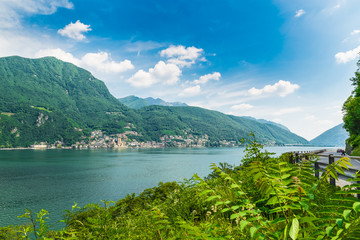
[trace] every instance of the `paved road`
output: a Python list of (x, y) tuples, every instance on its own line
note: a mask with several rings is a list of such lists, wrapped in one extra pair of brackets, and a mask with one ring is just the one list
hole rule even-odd
[[(335, 158), (335, 161), (339, 160), (341, 157), (345, 157), (340, 154), (341, 153), (333, 152), (325, 152), (320, 154), (324, 155), (322, 154), (326, 155), (333, 154)], [(353, 166), (354, 167), (349, 167), (357, 170), (360, 170), (360, 161), (358, 160), (353, 159), (352, 158), (351, 163)], [(329, 161), (328, 157), (320, 157), (320, 158), (319, 162), (328, 164), (329, 162)], [(347, 155), (344, 156), (347, 157), (351, 158), (351, 156)]]

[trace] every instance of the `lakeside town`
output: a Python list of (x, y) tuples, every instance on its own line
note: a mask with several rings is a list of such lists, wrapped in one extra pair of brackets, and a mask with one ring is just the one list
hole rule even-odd
[[(198, 148), (214, 146), (219, 147), (233, 147), (240, 146), (241, 142), (222, 140), (215, 143), (211, 143), (207, 134), (202, 135), (194, 134), (189, 130), (183, 130), (183, 135), (164, 135), (157, 141), (140, 141), (136, 140), (136, 136), (141, 136), (141, 134), (133, 130), (128, 130), (123, 133), (108, 135), (100, 130), (94, 130), (89, 137), (75, 143), (70, 146), (65, 146), (60, 140), (53, 143), (42, 142), (34, 144), (27, 148), (22, 147), (20, 148), (2, 148), (2, 150), (25, 149), (97, 149), (114, 149), (137, 148), (164, 148), (168, 147), (183, 148), (191, 147), (192, 148)], [(77, 131), (82, 131), (81, 129), (77, 129)]]

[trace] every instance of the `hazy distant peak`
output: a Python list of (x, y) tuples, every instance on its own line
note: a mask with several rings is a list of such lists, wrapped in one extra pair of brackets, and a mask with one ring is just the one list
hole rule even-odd
[(258, 122), (268, 124), (274, 125), (288, 131), (290, 131), (287, 127), (279, 123), (274, 122), (263, 119), (257, 119), (253, 117), (248, 116), (244, 116), (242, 117), (257, 121)]
[(179, 102), (167, 102), (159, 98), (151, 98), (153, 97), (142, 98), (132, 95), (122, 98), (117, 99), (122, 103), (126, 105), (131, 108), (137, 109), (148, 106), (152, 105), (171, 106), (188, 106), (187, 104)]

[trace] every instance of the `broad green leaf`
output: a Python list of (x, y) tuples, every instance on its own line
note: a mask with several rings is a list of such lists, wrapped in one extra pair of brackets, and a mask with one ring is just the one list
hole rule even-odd
[(345, 223), (345, 229), (347, 229), (352, 225), (350, 223)]
[(238, 213), (232, 214), (230, 217), (231, 220), (237, 218), (238, 217), (242, 217), (246, 215), (246, 212), (240, 212)]
[(256, 227), (252, 227), (251, 226), (250, 231), (251, 238), (253, 238), (257, 230), (257, 228)]
[(284, 235), (283, 233), (284, 237), (284, 240), (288, 239), (287, 238), (287, 233), (288, 225), (286, 225), (284, 231)]
[(320, 218), (312, 217), (303, 217), (299, 219), (300, 224), (301, 223), (305, 223), (312, 222), (319, 219)]
[(343, 220), (344, 219), (336, 219), (336, 222), (339, 227), (342, 228)]
[(333, 228), (334, 227), (330, 226), (326, 228), (326, 232), (328, 236), (331, 236), (331, 231), (332, 233)]
[(343, 169), (339, 166), (336, 166), (334, 167), (336, 171), (342, 174), (345, 174)]
[(215, 203), (216, 206), (223, 205), (225, 203), (221, 201), (219, 201)]
[(244, 220), (240, 222), (240, 230), (243, 231), (244, 229), (250, 222), (249, 222), (245, 220)]
[(355, 202), (353, 205), (353, 209), (354, 209), (356, 213), (358, 213), (360, 206), (360, 202)]
[(231, 208), (232, 210), (236, 210), (241, 206), (236, 205), (234, 206), (232, 206)]
[(224, 213), (231, 210), (230, 208), (224, 208), (224, 209), (220, 211), (223, 213)]
[(221, 197), (217, 195), (215, 196), (210, 196), (210, 197), (205, 200), (207, 201), (211, 201), (211, 200), (220, 198)]
[(352, 210), (344, 210), (343, 213), (344, 219), (347, 220), (349, 215), (350, 215), (351, 211)]
[(275, 197), (270, 198), (267, 202), (268, 205), (276, 204), (279, 203), (277, 196), (273, 196)]
[(283, 179), (285, 179), (291, 176), (291, 174), (285, 174), (280, 177)]
[(291, 228), (290, 226), (289, 236), (294, 240), (296, 240), (298, 235), (299, 229), (299, 222), (297, 218), (293, 218)]
[(338, 180), (338, 176), (335, 170), (334, 171), (333, 169), (329, 171), (329, 173), (334, 179)]
[(237, 184), (233, 184), (232, 183), (231, 188), (239, 188), (239, 185)]
[(214, 190), (205, 190), (199, 194), (202, 195), (206, 194), (210, 192), (214, 192)]

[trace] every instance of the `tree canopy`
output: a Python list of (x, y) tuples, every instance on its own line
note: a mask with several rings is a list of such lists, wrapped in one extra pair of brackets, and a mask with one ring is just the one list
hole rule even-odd
[(355, 71), (355, 76), (350, 79), (354, 88), (351, 94), (345, 102), (343, 106), (343, 111), (344, 115), (343, 119), (345, 124), (344, 123), (344, 128), (349, 132), (350, 136), (348, 140), (347, 139), (347, 143), (353, 150), (353, 154), (357, 155), (360, 154), (360, 59), (357, 64), (358, 68), (356, 72)]

